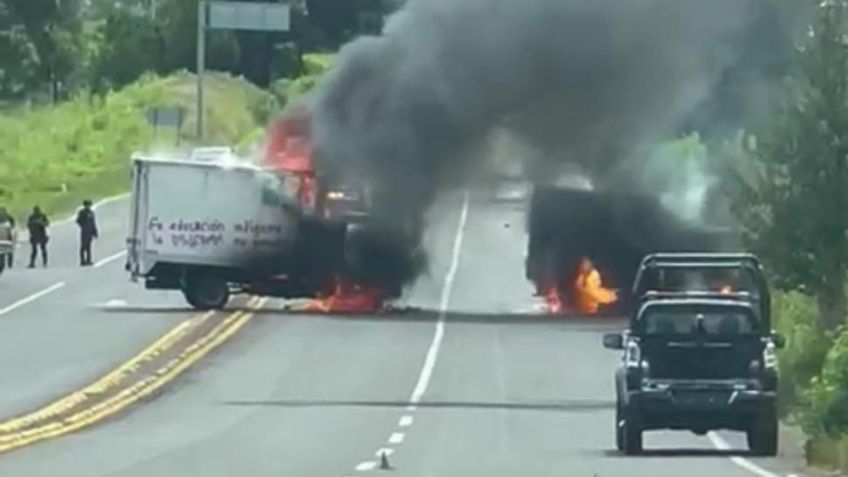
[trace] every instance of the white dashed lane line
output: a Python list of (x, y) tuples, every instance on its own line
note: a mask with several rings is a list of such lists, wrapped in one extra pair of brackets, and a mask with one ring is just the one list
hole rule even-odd
[(366, 461), (358, 464), (355, 468), (356, 471), (360, 472), (364, 472), (372, 470), (376, 468), (378, 464), (374, 461)]
[(400, 432), (394, 432), (389, 438), (387, 443), (395, 445), (400, 444), (404, 441), (405, 435), (404, 433)]
[[(445, 321), (455, 278), (458, 269), (464, 235), (469, 209), (469, 196), (466, 191), (463, 203), (458, 227), (454, 239), (451, 262), (442, 288), (439, 309), (439, 314), (434, 334), (419, 375), (418, 380), (413, 390), (406, 409), (410, 413), (417, 411), (417, 405), (421, 400), (428, 387), (438, 356), (445, 331)], [(394, 431), (388, 438), (387, 443), (394, 446), (402, 444), (406, 436), (405, 432)], [(379, 462), (373, 461), (365, 461), (358, 464), (354, 469), (358, 472), (365, 472), (376, 469)], [(383, 447), (376, 450), (374, 455), (379, 459), (386, 459), (395, 453), (395, 447)], [(412, 415), (406, 413), (398, 420), (398, 427), (408, 429), (413, 423), (414, 419)], [(382, 465), (388, 465), (384, 460)]]
[(387, 448), (382, 448), (378, 449), (375, 453), (375, 457), (379, 458), (385, 455), (386, 457), (390, 456), (394, 453), (394, 449), (386, 447)]

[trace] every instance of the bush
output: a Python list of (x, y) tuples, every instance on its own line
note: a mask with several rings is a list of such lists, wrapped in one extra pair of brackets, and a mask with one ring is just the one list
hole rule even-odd
[[(20, 217), (38, 202), (49, 214), (63, 211), (75, 205), (84, 197), (94, 198), (120, 193), (128, 189), (129, 158), (132, 152), (150, 146), (154, 140), (153, 131), (145, 119), (146, 110), (155, 106), (177, 106), (186, 109), (186, 119), (179, 134), (187, 144), (194, 139), (195, 77), (183, 73), (165, 78), (146, 76), (125, 88), (101, 97), (85, 95), (55, 106), (17, 109), (0, 115), (0, 203)], [(207, 106), (205, 143), (233, 145), (243, 143), (246, 137), (255, 140), (257, 130), (263, 128), (278, 106), (272, 95), (239, 78), (212, 73), (206, 82)], [(171, 131), (169, 145), (174, 145), (177, 132)], [(168, 135), (160, 131), (160, 140)]]
[(773, 298), (773, 327), (787, 338), (787, 347), (778, 353), (779, 366), (781, 372), (780, 395), (781, 409), (784, 415), (799, 410), (799, 406), (803, 403), (803, 395), (813, 378), (819, 374), (831, 341), (817, 326), (817, 306), (813, 298), (798, 292), (775, 292)]
[(806, 409), (804, 410), (802, 423), (806, 432), (811, 435), (818, 435), (823, 434), (833, 437), (840, 437), (848, 431), (848, 332), (843, 328), (838, 329), (838, 334), (832, 346), (827, 353), (819, 376), (814, 377), (809, 388), (805, 394)]
[(330, 53), (312, 53), (304, 55), (303, 60), (305, 68), (305, 74), (296, 78), (282, 78), (273, 82), (270, 88), (271, 92), (283, 106), (307, 93), (316, 85), (322, 74), (332, 67), (337, 55)]
[[(124, 187), (115, 185), (126, 183), (129, 153), (150, 140), (151, 134), (132, 97), (115, 93), (102, 98), (80, 97), (55, 107), (19, 111), (15, 115), (0, 115), (0, 201), (9, 205), (14, 213), (21, 214), (35, 203), (40, 203), (47, 211), (55, 211), (63, 205), (58, 197), (76, 202), (84, 195), (95, 196), (120, 192)], [(116, 183), (116, 178), (124, 179)]]
[(332, 66), (336, 58), (336, 53), (310, 53), (303, 56), (304, 66), (306, 71), (306, 75), (320, 75)]
[[(205, 111), (204, 144), (236, 144), (258, 127), (264, 127), (272, 116), (281, 106), (273, 95), (259, 88), (242, 78), (237, 78), (227, 74), (211, 72), (204, 75)], [(128, 89), (134, 89), (137, 95), (144, 98), (145, 106), (178, 107), (185, 111), (185, 120), (180, 131), (181, 140), (191, 143), (195, 141), (196, 121), (196, 75), (185, 72), (181, 72), (165, 78), (154, 78), (143, 83), (131, 85)]]

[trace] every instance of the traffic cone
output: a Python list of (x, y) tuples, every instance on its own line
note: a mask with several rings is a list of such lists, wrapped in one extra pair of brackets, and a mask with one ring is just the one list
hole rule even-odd
[(383, 451), (380, 456), (380, 469), (383, 470), (389, 470), (391, 469), (391, 465), (390, 465), (388, 460), (387, 453)]

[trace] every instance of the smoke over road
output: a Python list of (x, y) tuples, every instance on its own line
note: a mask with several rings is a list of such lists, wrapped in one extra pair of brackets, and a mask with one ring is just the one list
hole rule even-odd
[(790, 42), (785, 14), (774, 1), (751, 0), (411, 0), (388, 21), (383, 36), (359, 38), (342, 49), (338, 63), (315, 91), (313, 128), (319, 168), (329, 174), (367, 183), (373, 188), (376, 216), (390, 223), (422, 215), (440, 191), (461, 181), (477, 164), (476, 147), (494, 127), (507, 128), (541, 150), (527, 167), (537, 177), (545, 177), (566, 161), (578, 165), (598, 184), (610, 180), (622, 164), (639, 160), (649, 146), (689, 124), (707, 125), (737, 121), (746, 110), (744, 97), (732, 92), (761, 90), (766, 76), (783, 61)]

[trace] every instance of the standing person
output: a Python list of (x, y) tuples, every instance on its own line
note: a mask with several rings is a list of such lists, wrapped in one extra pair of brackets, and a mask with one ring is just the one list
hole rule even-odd
[(7, 268), (12, 268), (14, 261), (14, 252), (16, 245), (16, 223), (14, 217), (9, 213), (5, 207), (0, 207), (0, 225), (5, 224), (8, 226), (7, 234), (7, 238), (0, 237), (0, 240), (9, 239), (12, 243), (12, 250), (4, 257), (0, 256), (0, 260), (5, 260)]
[(94, 212), (91, 208), (92, 204), (90, 200), (84, 200), (82, 209), (77, 214), (76, 222), (80, 229), (80, 266), (88, 266), (92, 265), (92, 261), (91, 246), (94, 239), (98, 238), (98, 232)]
[(35, 206), (32, 213), (29, 217), (27, 222), (30, 238), (31, 251), (29, 268), (34, 268), (38, 251), (41, 251), (43, 267), (47, 267), (48, 258), (46, 245), (49, 239), (47, 232), (49, 221), (47, 217), (41, 210), (39, 206)]

